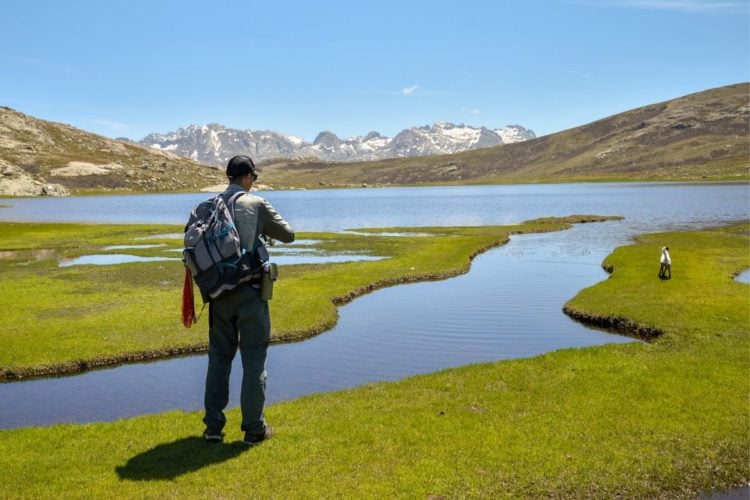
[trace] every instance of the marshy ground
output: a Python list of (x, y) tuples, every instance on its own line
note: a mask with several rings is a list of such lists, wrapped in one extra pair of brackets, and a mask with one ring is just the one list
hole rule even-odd
[[(732, 278), (750, 265), (747, 223), (717, 230), (641, 236), (635, 244), (618, 248), (604, 262), (613, 270), (610, 278), (578, 294), (566, 306), (584, 318), (621, 318), (659, 333), (651, 342), (562, 350), (528, 359), (474, 365), (346, 391), (314, 395), (270, 406), (267, 413), (279, 435), (251, 451), (239, 447), (240, 432), (229, 430), (227, 444), (209, 447), (197, 437), (199, 414), (178, 412), (129, 419), (107, 424), (68, 425), (0, 432), (0, 465), (6, 472), (0, 482), (2, 496), (154, 496), (158, 495), (292, 497), (350, 496), (609, 497), (689, 496), (739, 485), (748, 480), (748, 392), (750, 309), (748, 286)], [(657, 280), (651, 256), (664, 242), (674, 249), (673, 280)], [(462, 235), (479, 248), (496, 240), (478, 235)]]

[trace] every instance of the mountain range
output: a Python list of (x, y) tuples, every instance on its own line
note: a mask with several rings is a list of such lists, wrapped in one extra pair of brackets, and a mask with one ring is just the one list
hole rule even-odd
[(187, 157), (199, 162), (223, 167), (232, 156), (239, 154), (248, 154), (259, 162), (272, 159), (289, 158), (307, 158), (335, 162), (369, 161), (382, 159), (447, 154), (517, 142), (535, 138), (534, 132), (519, 125), (512, 125), (497, 129), (440, 122), (430, 126), (414, 127), (403, 130), (393, 137), (386, 137), (374, 131), (366, 135), (343, 139), (329, 131), (320, 132), (312, 143), (295, 136), (284, 133), (264, 130), (240, 130), (226, 127), (219, 124), (193, 125), (165, 134), (152, 133), (137, 142), (141, 145)]
[[(740, 83), (697, 93), (627, 111), (567, 130), (537, 138), (485, 147), (482, 138), (495, 141), (486, 129), (443, 124), (407, 130), (404, 136), (423, 137), (436, 131), (448, 143), (450, 136), (471, 136), (474, 149), (452, 154), (393, 158), (374, 161), (340, 162), (324, 161), (312, 156), (267, 160), (262, 166), (261, 189), (443, 184), (473, 184), (618, 180), (657, 180), (664, 181), (727, 180), (747, 182), (750, 178), (750, 83)], [(54, 195), (113, 192), (190, 192), (220, 189), (227, 182), (222, 169), (214, 168), (225, 160), (206, 165), (173, 153), (90, 133), (65, 124), (43, 120), (0, 105), (0, 196)], [(347, 142), (323, 132), (309, 148), (344, 150)], [(387, 139), (369, 133), (363, 144), (386, 142), (397, 151), (402, 138)], [(428, 145), (416, 147), (416, 152), (436, 151)]]

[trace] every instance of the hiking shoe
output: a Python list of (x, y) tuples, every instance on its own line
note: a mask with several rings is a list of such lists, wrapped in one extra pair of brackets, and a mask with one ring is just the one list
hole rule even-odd
[(248, 432), (245, 432), (243, 443), (252, 446), (256, 445), (267, 439), (271, 438), (274, 434), (273, 430), (270, 426), (266, 426), (265, 431), (260, 434), (256, 434)]
[(222, 443), (224, 435), (221, 429), (209, 428), (207, 427), (204, 431), (203, 435), (204, 439), (208, 442), (212, 442), (216, 443), (221, 441)]

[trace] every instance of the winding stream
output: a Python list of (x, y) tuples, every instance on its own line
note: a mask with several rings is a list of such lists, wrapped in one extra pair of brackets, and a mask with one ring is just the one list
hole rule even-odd
[[(301, 343), (272, 346), (269, 352), (268, 402), (273, 402), (316, 392), (343, 389), (374, 381), (395, 379), (472, 363), (531, 356), (558, 349), (634, 340), (588, 329), (564, 316), (560, 307), (581, 289), (606, 278), (599, 264), (612, 249), (639, 233), (694, 228), (748, 218), (748, 187), (728, 185), (601, 185), (493, 186), (267, 194), (298, 230), (340, 230), (355, 227), (380, 227), (463, 224), (498, 224), (516, 222), (542, 215), (585, 213), (626, 216), (626, 220), (582, 225), (563, 232), (514, 236), (510, 243), (476, 257), (468, 274), (442, 281), (405, 285), (379, 290), (340, 308), (339, 322), (333, 330)], [(202, 407), (205, 354), (163, 361), (129, 365), (72, 376), (0, 384), (0, 429), (58, 423), (104, 421), (173, 409), (197, 410)], [(37, 213), (37, 220), (45, 220), (51, 201), (23, 201), (25, 215)], [(194, 202), (188, 195), (165, 195), (157, 199), (173, 201), (166, 213), (183, 211), (182, 204)], [(232, 379), (230, 407), (238, 405), (240, 373), (238, 355)], [(0, 217), (16, 218), (12, 209), (2, 209)], [(449, 214), (434, 210), (449, 201)], [(359, 213), (359, 223), (346, 217)], [(56, 218), (66, 210), (52, 211)], [(652, 264), (658, 267), (658, 254)], [(153, 213), (151, 205), (143, 211)], [(102, 203), (101, 199), (84, 203)]]
[[(339, 322), (333, 330), (303, 342), (271, 346), (268, 358), (268, 403), (315, 392), (342, 389), (373, 381), (390, 380), (465, 364), (531, 356), (562, 348), (628, 342), (632, 339), (590, 330), (562, 315), (560, 306), (579, 290), (605, 277), (588, 243), (596, 235), (595, 225), (583, 225), (566, 232), (514, 236), (510, 243), (476, 257), (468, 274), (446, 280), (398, 286), (376, 291), (340, 308)], [(205, 354), (162, 361), (134, 364), (67, 377), (25, 381), (0, 385), (0, 428), (57, 423), (99, 421), (174, 409), (201, 410), (206, 361)], [(241, 364), (237, 355), (233, 370), (230, 407), (238, 405)]]

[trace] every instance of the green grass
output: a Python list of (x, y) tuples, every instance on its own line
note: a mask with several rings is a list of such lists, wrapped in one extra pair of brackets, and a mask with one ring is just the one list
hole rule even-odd
[[(582, 292), (569, 303), (571, 309), (592, 317), (627, 318), (664, 332), (653, 342), (563, 350), (527, 359), (468, 366), (390, 383), (373, 384), (348, 391), (314, 395), (268, 407), (267, 416), (278, 433), (271, 441), (249, 450), (241, 448), (238, 410), (230, 411), (227, 444), (207, 445), (197, 437), (201, 430), (199, 413), (173, 412), (104, 424), (70, 425), (0, 432), (0, 494), (4, 497), (222, 497), (287, 498), (352, 497), (567, 497), (685, 497), (742, 484), (750, 478), (748, 393), (750, 310), (748, 285), (733, 282), (732, 276), (750, 265), (747, 224), (723, 230), (643, 236), (636, 245), (619, 248), (606, 261), (614, 270), (611, 278)], [(658, 246), (669, 245), (673, 256), (673, 280), (657, 280)]]
[[(168, 234), (181, 233), (178, 226), (161, 226), (0, 223), (0, 252), (16, 252), (4, 258), (0, 270), (0, 309), (4, 311), (4, 320), (0, 330), (0, 379), (73, 372), (121, 361), (134, 361), (204, 350), (207, 344), (207, 313), (193, 328), (186, 330), (179, 321), (184, 269), (180, 260), (100, 266), (75, 266), (59, 268), (58, 260), (94, 253), (131, 253), (144, 256), (179, 257), (180, 238), (170, 238)], [(418, 228), (431, 237), (392, 237), (373, 235), (306, 233), (297, 237), (320, 240), (316, 247), (333, 253), (352, 252), (388, 257), (380, 261), (283, 266), (271, 303), (273, 341), (302, 339), (331, 328), (337, 321), (337, 305), (374, 289), (399, 283), (443, 278), (467, 271), (472, 256), (483, 250), (506, 242), (510, 233), (559, 230), (588, 216), (574, 216), (567, 219), (546, 219), (517, 226), (500, 227)], [(165, 247), (131, 250), (104, 250), (108, 245), (162, 243)], [(160, 238), (142, 241), (137, 239), (149, 235), (166, 235)]]
[[(566, 306), (572, 316), (581, 312), (595, 311), (594, 317), (588, 319), (596, 322), (600, 318), (626, 318), (640, 325), (668, 333), (667, 337), (681, 342), (703, 340), (747, 322), (750, 295), (747, 284), (739, 283), (729, 278), (748, 266), (747, 225), (739, 225), (721, 230), (692, 233), (675, 233), (663, 235), (645, 235), (638, 238), (638, 244), (619, 248), (605, 260), (604, 267), (616, 270), (609, 280), (594, 287), (584, 290)], [(661, 246), (668, 246), (673, 259), (673, 279), (664, 281), (655, 279), (658, 269), (658, 261)], [(655, 300), (638, 300), (645, 295)]]

